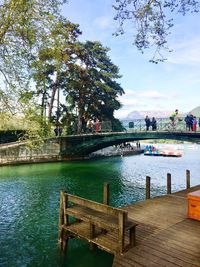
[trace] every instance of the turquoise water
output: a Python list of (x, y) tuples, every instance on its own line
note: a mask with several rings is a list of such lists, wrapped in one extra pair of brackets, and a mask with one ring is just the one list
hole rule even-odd
[(33, 267), (37, 266), (58, 267), (66, 266), (71, 267), (101, 267), (99, 266), (111, 267), (113, 258), (111, 255), (97, 249), (95, 252), (91, 252), (87, 244), (79, 240), (70, 240), (66, 255), (61, 255), (59, 249), (57, 240), (58, 230), (59, 194), (61, 190), (97, 201), (102, 201), (103, 195), (103, 183), (106, 182), (110, 183), (111, 206), (123, 206), (130, 203), (144, 199), (145, 191), (145, 178), (147, 175), (152, 177), (152, 196), (158, 195), (166, 193), (166, 175), (169, 171), (172, 175), (172, 192), (185, 188), (185, 169), (191, 170), (191, 185), (200, 184), (200, 148), (196, 145), (190, 146), (186, 145), (182, 148), (185, 154), (180, 158), (146, 157), (142, 155), (123, 157), (110, 158), (93, 161), (25, 165), (0, 168), (0, 266), (7, 267)]

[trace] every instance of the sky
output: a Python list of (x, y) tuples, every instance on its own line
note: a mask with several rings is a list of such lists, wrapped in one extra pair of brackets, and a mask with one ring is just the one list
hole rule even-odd
[(99, 41), (105, 46), (110, 48), (109, 55), (113, 63), (119, 67), (122, 77), (118, 81), (126, 93), (119, 100), (123, 106), (120, 110), (115, 113), (115, 117), (124, 118), (132, 111), (164, 110), (171, 111), (179, 108), (180, 113), (185, 113), (200, 105), (200, 14), (195, 14), (183, 16), (176, 14), (173, 16), (174, 20), (174, 26), (168, 40), (168, 45), (173, 51), (167, 54), (167, 61), (163, 63), (155, 64), (149, 62), (154, 51), (147, 51), (142, 55), (133, 44), (134, 28), (132, 25), (127, 25), (125, 34), (117, 37), (113, 35), (118, 27), (117, 21), (113, 19), (115, 15), (115, 11), (112, 6), (116, 0), (69, 0), (68, 4), (65, 4), (62, 8), (63, 15), (72, 22), (79, 24), (82, 31), (81, 41)]

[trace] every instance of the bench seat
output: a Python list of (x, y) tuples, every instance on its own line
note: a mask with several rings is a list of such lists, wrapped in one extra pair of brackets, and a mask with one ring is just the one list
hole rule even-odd
[[(79, 205), (73, 205), (65, 210), (66, 214), (67, 214), (76, 218), (83, 221), (88, 222), (95, 225), (96, 226), (101, 228), (105, 228), (107, 230), (118, 230), (119, 228), (118, 217), (104, 213)], [(135, 222), (129, 219), (125, 221), (124, 225), (124, 229), (125, 231), (128, 230), (133, 227), (136, 227), (137, 225)]]

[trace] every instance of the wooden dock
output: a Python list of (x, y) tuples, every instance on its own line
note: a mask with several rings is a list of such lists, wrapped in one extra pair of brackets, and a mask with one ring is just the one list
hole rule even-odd
[(200, 185), (192, 188), (175, 193), (139, 202), (135, 204), (124, 207), (124, 210), (128, 211), (128, 216), (137, 223), (136, 236), (136, 245), (127, 252), (122, 255), (118, 254), (114, 257), (113, 267), (136, 267), (149, 266), (147, 267), (166, 266), (168, 267), (175, 266), (187, 267), (192, 266), (200, 266), (200, 221), (193, 220), (187, 218), (188, 205), (187, 196), (188, 193), (193, 191), (200, 190)]
[[(195, 191), (200, 190), (200, 185), (190, 188), (190, 171), (186, 169), (186, 190), (184, 190), (171, 194), (171, 174), (167, 173), (167, 195), (156, 197), (150, 200), (151, 192), (151, 179), (148, 175), (146, 178), (146, 200), (121, 208), (114, 208), (109, 206), (109, 184), (104, 184), (103, 204), (99, 203), (61, 192), (60, 205), (59, 236), (60, 245), (63, 250), (67, 247), (68, 239), (73, 237), (80, 238), (88, 242), (91, 248), (98, 247), (114, 255), (113, 267), (151, 267), (164, 266), (169, 267), (176, 266), (185, 267), (200, 266), (200, 220), (193, 220), (188, 218), (188, 203), (187, 194)], [(190, 208), (195, 210), (199, 219), (200, 205), (195, 202), (190, 204)], [(76, 219), (70, 222), (70, 217)]]

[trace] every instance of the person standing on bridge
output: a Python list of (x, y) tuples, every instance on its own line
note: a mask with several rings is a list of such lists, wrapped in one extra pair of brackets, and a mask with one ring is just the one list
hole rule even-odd
[(96, 118), (95, 123), (95, 131), (97, 134), (100, 130), (100, 122), (98, 118)]
[(189, 132), (190, 130), (193, 131), (193, 122), (194, 118), (193, 114), (190, 113), (189, 116)]
[(148, 131), (151, 124), (150, 117), (149, 119), (148, 114), (145, 118), (146, 127), (146, 131)]
[(195, 115), (193, 118), (193, 127), (192, 128), (195, 133), (197, 129), (197, 121)]
[(153, 117), (151, 122), (152, 130), (155, 131), (157, 130), (157, 122), (155, 118), (156, 117)]

